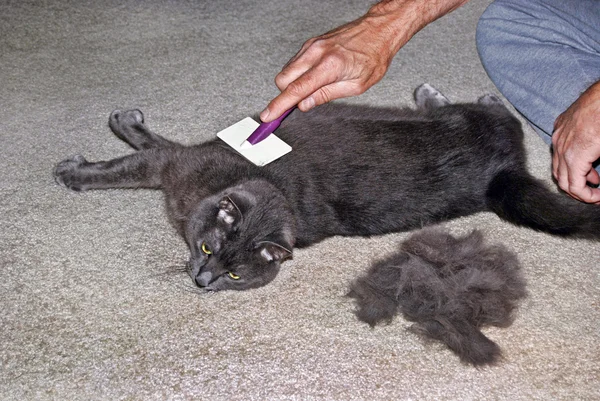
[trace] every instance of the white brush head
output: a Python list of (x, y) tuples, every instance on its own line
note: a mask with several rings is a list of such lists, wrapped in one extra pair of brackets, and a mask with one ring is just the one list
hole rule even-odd
[(253, 163), (258, 166), (263, 166), (277, 159), (290, 152), (292, 148), (273, 133), (259, 143), (252, 145), (246, 140), (256, 129), (260, 125), (256, 121), (249, 117), (246, 118), (227, 128), (219, 132), (217, 136), (240, 154)]

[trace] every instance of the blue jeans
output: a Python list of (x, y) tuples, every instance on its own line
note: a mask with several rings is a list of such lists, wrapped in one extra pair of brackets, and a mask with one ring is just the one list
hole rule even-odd
[(587, 88), (600, 79), (600, 0), (496, 0), (486, 10), (479, 20), (477, 31), (477, 48), (484, 67), (491, 79), (506, 98), (531, 124), (546, 143), (551, 144), (554, 120), (573, 103)]

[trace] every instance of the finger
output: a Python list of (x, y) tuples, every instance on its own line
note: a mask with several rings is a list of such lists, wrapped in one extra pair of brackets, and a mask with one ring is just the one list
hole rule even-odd
[(313, 107), (327, 103), (333, 100), (353, 96), (358, 95), (364, 92), (364, 87), (355, 81), (338, 81), (320, 88), (308, 97), (300, 102), (298, 106), (300, 110), (305, 112), (313, 108)]
[(587, 185), (587, 177), (592, 169), (593, 171), (591, 164), (586, 163), (579, 160), (574, 161), (572, 158), (565, 157), (565, 165), (567, 168), (567, 179), (568, 193), (574, 197), (585, 202), (592, 202), (593, 193), (592, 188)]
[(553, 162), (554, 168), (556, 169), (555, 178), (560, 189), (561, 189), (568, 194), (574, 197), (570, 190), (569, 183), (569, 173), (567, 165), (564, 160), (564, 159), (557, 155), (557, 159), (556, 163)]
[(585, 163), (581, 163), (580, 165), (575, 165), (570, 169), (569, 184), (569, 193), (576, 198), (587, 203), (595, 203), (600, 201), (600, 189), (590, 187), (587, 183), (589, 182), (593, 184), (598, 183), (598, 174), (592, 167), (590, 163), (588, 167), (589, 171), (585, 172)]
[(308, 40), (303, 44), (301, 48), (282, 68), (282, 70), (286, 69), (289, 65), (293, 63), (301, 57), (306, 51), (318, 38), (319, 37), (315, 37)]
[(297, 62), (293, 62), (286, 66), (276, 75), (275, 79), (275, 83), (281, 92), (286, 89), (289, 84), (297, 79), (309, 70), (312, 66), (308, 63)]
[(587, 174), (586, 178), (587, 182), (588, 182), (594, 185), (599, 185), (600, 183), (600, 176), (596, 170), (594, 169), (593, 169)]
[(563, 155), (555, 148), (552, 157), (552, 172), (554, 177), (559, 185), (560, 188), (568, 192), (568, 165), (565, 160)]
[(600, 202), (600, 188), (593, 188), (589, 186), (585, 185), (584, 187), (578, 188), (574, 188), (571, 193), (575, 198), (587, 203), (596, 203)]
[(280, 72), (275, 78), (276, 86), (282, 91), (286, 89), (289, 84), (297, 79), (309, 70), (318, 64), (319, 61), (322, 56), (323, 52), (310, 46), (318, 39), (314, 38), (306, 42), (302, 47), (300, 51), (285, 64)]
[(300, 58), (291, 60), (287, 63), (275, 78), (275, 83), (280, 91), (284, 91), (290, 83), (295, 81), (313, 67), (318, 60), (318, 59), (306, 56)]
[(334, 82), (338, 79), (338, 72), (334, 69), (327, 69), (317, 66), (309, 70), (287, 86), (282, 92), (269, 103), (267, 107), (260, 115), (262, 121), (267, 122), (271, 121), (282, 115), (285, 111), (301, 102), (312, 94), (318, 89)]
[[(554, 133), (551, 138), (552, 144), (552, 173), (555, 179), (558, 181), (559, 169), (561, 162), (562, 148), (561, 133), (562, 133), (560, 129), (555, 129)], [(556, 128), (556, 121), (555, 123), (555, 128)]]
[(552, 154), (552, 174), (554, 178), (558, 181), (559, 179), (558, 175), (559, 177), (560, 158), (558, 152), (556, 148), (554, 148)]

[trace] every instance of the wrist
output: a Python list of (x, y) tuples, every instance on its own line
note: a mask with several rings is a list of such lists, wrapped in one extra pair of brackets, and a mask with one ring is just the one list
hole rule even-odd
[(597, 127), (600, 126), (600, 81), (598, 81), (581, 94), (579, 98), (568, 108), (579, 115), (584, 115), (587, 123), (592, 124)]
[(394, 54), (418, 32), (430, 23), (449, 13), (467, 2), (469, 0), (384, 0), (374, 4), (362, 18), (369, 23), (388, 40), (394, 52)]
[(600, 80), (589, 87), (581, 96), (581, 98), (584, 98), (590, 102), (596, 104), (600, 104)]

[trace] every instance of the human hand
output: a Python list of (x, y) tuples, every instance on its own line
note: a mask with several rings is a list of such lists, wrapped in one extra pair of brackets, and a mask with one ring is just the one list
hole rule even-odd
[(553, 174), (558, 182), (559, 187), (573, 197), (583, 202), (600, 204), (600, 188), (592, 188), (588, 183), (596, 185), (600, 184), (600, 177), (597, 171), (591, 165), (600, 158), (600, 82), (597, 82), (586, 91), (564, 112), (556, 119), (552, 138), (553, 148)]
[(283, 68), (274, 80), (282, 93), (272, 100), (260, 116), (263, 122), (268, 122), (278, 117), (286, 110), (296, 105), (303, 111), (307, 111), (318, 105), (340, 98), (361, 94), (380, 80), (386, 72), (396, 51), (390, 39), (386, 34), (383, 22), (364, 16), (325, 34), (308, 40), (301, 49)]

